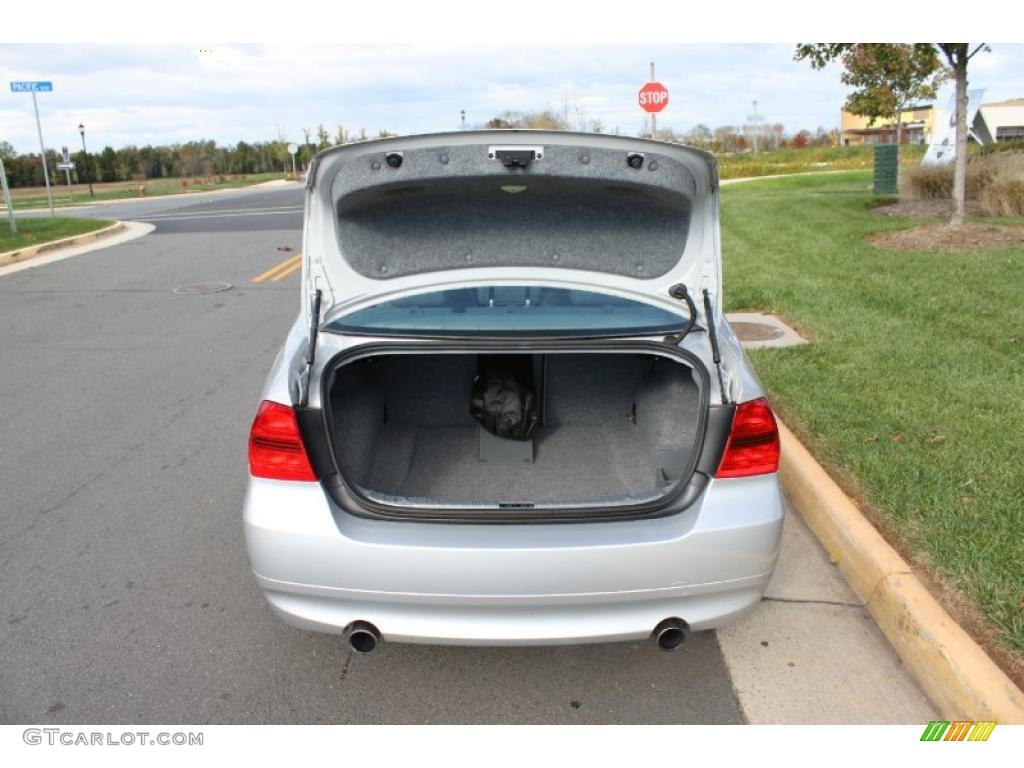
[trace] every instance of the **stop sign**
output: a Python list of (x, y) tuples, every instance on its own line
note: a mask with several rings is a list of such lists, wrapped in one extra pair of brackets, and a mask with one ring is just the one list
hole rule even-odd
[(640, 90), (638, 96), (639, 106), (648, 113), (655, 113), (660, 112), (668, 105), (669, 99), (669, 94), (667, 88), (659, 82), (647, 82)]

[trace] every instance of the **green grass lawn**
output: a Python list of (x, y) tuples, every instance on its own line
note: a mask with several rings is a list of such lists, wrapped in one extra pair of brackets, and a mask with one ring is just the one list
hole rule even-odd
[(728, 310), (761, 309), (778, 313), (815, 340), (799, 348), (752, 351), (751, 358), (780, 415), (847, 489), (856, 493), (895, 542), (979, 607), (1007, 650), (1024, 651), (1024, 248), (1014, 248), (959, 254), (889, 252), (872, 248), (863, 242), (867, 233), (916, 226), (923, 222), (885, 217), (871, 212), (870, 173), (851, 173), (761, 181), (722, 188), (725, 297)]
[(6, 252), (58, 239), (91, 232), (113, 224), (110, 220), (61, 217), (53, 218), (47, 217), (17, 218), (18, 234), (12, 234), (5, 214), (0, 219), (0, 253)]
[[(248, 174), (244, 177), (226, 177), (224, 181), (207, 181), (192, 179), (152, 179), (146, 182), (146, 197), (163, 196), (171, 194), (210, 191), (229, 188), (244, 187), (268, 181), (287, 178), (283, 173)], [(86, 204), (91, 202), (139, 197), (138, 188), (142, 181), (94, 183), (94, 196), (90, 197), (87, 184), (74, 184), (70, 195), (66, 184), (52, 184), (53, 203), (55, 207)], [(12, 199), (15, 210), (35, 208), (48, 208), (48, 202), (44, 187), (11, 189)]]
[[(872, 145), (855, 147), (808, 147), (800, 149), (784, 149), (770, 152), (725, 154), (717, 155), (721, 178), (725, 179), (840, 170), (869, 169), (873, 167), (874, 157)], [(908, 166), (919, 164), (926, 148), (922, 145), (906, 145), (900, 148), (901, 163)]]

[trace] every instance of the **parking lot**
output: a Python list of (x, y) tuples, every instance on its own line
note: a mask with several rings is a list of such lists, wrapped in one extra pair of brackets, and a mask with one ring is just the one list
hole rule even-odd
[[(931, 713), (928, 703), (838, 577), (817, 578), (831, 566), (792, 514), (787, 522), (789, 557), (761, 610), (733, 631), (696, 634), (675, 654), (658, 653), (647, 643), (528, 649), (443, 648), (386, 644), (371, 657), (353, 656), (337, 637), (291, 630), (271, 615), (251, 578), (242, 538), (241, 507), (246, 475), (246, 438), (264, 377), (299, 304), (295, 256), (300, 250), (302, 189), (293, 185), (200, 197), (124, 202), (77, 213), (150, 222), (157, 228), (147, 236), (46, 265), (0, 275), (0, 359), (4, 360), (0, 517), (0, 578), (5, 586), (0, 624), (0, 719), (4, 722), (318, 723), (509, 722), (540, 723), (731, 723), (789, 718), (794, 722), (831, 721), (917, 722)], [(197, 295), (175, 294), (180, 285), (230, 282), (231, 290)]]

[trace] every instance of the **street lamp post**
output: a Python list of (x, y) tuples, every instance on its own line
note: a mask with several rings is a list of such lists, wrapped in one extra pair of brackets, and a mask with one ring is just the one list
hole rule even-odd
[(94, 197), (94, 195), (91, 170), (89, 168), (89, 156), (86, 148), (85, 135), (85, 129), (84, 124), (80, 123), (78, 127), (81, 137), (84, 156), (85, 154), (85, 167), (89, 189), (90, 197)]

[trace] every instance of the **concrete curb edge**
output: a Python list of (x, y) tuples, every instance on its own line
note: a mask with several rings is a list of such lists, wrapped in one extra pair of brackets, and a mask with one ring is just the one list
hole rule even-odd
[(951, 719), (992, 720), (1002, 723), (1024, 723), (1024, 694), (932, 596), (912, 572), (908, 563), (892, 548), (785, 425), (779, 424), (782, 453), (779, 478), (792, 504), (817, 537), (858, 596), (863, 600), (872, 617), (938, 709)]
[(11, 251), (0, 253), (0, 267), (22, 262), (39, 255), (63, 248), (81, 245), (116, 234), (125, 229), (125, 224), (119, 220), (108, 226), (95, 231), (51, 241)]

